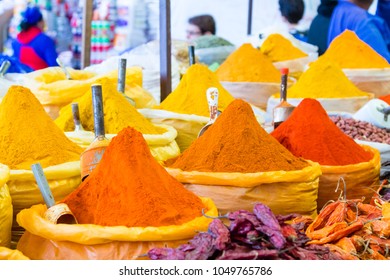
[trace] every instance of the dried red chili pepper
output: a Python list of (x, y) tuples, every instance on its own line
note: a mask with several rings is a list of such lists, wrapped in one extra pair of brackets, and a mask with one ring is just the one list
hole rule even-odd
[(332, 242), (340, 239), (343, 237), (347, 236), (352, 233), (357, 231), (363, 227), (365, 225), (359, 220), (344, 228), (333, 233), (319, 240), (312, 240), (307, 243), (310, 244), (323, 244)]
[(227, 246), (230, 242), (230, 231), (222, 221), (218, 219), (215, 219), (209, 224), (208, 231), (210, 234), (214, 239), (213, 244), (217, 250), (225, 250)]

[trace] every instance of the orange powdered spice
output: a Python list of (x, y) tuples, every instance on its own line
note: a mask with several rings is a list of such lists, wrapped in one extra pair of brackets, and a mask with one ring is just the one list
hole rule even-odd
[(220, 65), (216, 71), (216, 74), (220, 81), (237, 82), (261, 82), (280, 83), (281, 75), (278, 69), (273, 65), (271, 60), (258, 49), (254, 48), (250, 43), (245, 43), (227, 57), (227, 59)]
[(62, 201), (68, 204), (80, 224), (95, 224), (105, 226), (120, 226), (135, 227), (180, 225), (202, 215), (202, 208), (205, 208), (200, 198), (188, 190), (179, 182), (171, 176), (167, 172), (153, 157), (141, 133), (128, 126), (121, 131), (112, 139), (99, 164), (85, 181)]
[(333, 40), (326, 51), (322, 56), (327, 58), (336, 63), (339, 67), (344, 69), (365, 68), (389, 68), (390, 64), (379, 54), (370, 46), (358, 37), (354, 31), (346, 30), (335, 38)]
[(306, 161), (296, 157), (279, 143), (262, 128), (257, 121), (250, 105), (246, 102), (240, 99), (235, 99), (217, 119), (215, 123), (200, 137), (195, 140), (188, 149), (173, 162), (173, 160), (166, 163), (169, 167), (189, 171), (218, 172), (234, 172), (249, 173), (284, 170), (285, 171), (300, 170), (310, 165)]
[(373, 155), (366, 151), (351, 138), (342, 132), (330, 119), (324, 109), (318, 101), (310, 98), (306, 98), (297, 106), (287, 120), (275, 129), (271, 134), (276, 139), (296, 156), (317, 162), (322, 165), (338, 166), (367, 162), (372, 159)]

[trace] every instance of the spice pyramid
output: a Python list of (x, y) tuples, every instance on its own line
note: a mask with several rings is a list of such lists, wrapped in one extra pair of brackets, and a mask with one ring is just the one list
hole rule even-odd
[(349, 30), (345, 30), (345, 31), (333, 39), (333, 40), (326, 51), (322, 56), (327, 58), (335, 63), (341, 68), (348, 68), (352, 69), (357, 68), (389, 68), (390, 64), (379, 54), (369, 45), (363, 41), (357, 36), (355, 32)]
[[(135, 107), (130, 104), (122, 94), (117, 91), (116, 84), (111, 81), (107, 78), (103, 78), (96, 81), (96, 84), (101, 84), (102, 88), (104, 118), (105, 132), (108, 134), (116, 134), (125, 127), (130, 126), (144, 134), (161, 134), (165, 132), (165, 130), (159, 127), (154, 126), (150, 121), (137, 111)], [(86, 131), (94, 131), (94, 123), (92, 99), (92, 91), (90, 88), (86, 93), (72, 102), (73, 103), (79, 103), (80, 119), (81, 123)], [(71, 104), (69, 104), (62, 108), (58, 117), (54, 122), (64, 131), (73, 131), (75, 127), (74, 124)]]
[(366, 151), (351, 138), (345, 134), (331, 121), (326, 112), (319, 102), (314, 99), (306, 98), (297, 106), (287, 120), (275, 129), (271, 134), (276, 139), (296, 156), (317, 162), (322, 165), (336, 166), (354, 164), (371, 160), (373, 155)]
[(250, 43), (245, 43), (229, 55), (226, 60), (222, 63), (216, 71), (216, 75), (220, 81), (237, 82), (259, 82), (280, 83), (281, 75), (278, 69), (273, 65), (271, 60), (258, 49), (254, 48)]
[[(309, 65), (311, 66), (302, 74), (297, 82), (288, 89), (287, 97), (292, 98), (308, 98), (312, 97), (321, 98), (336, 98), (349, 97), (368, 96), (369, 94), (362, 91), (354, 85), (337, 65), (324, 57), (321, 57), (317, 60)], [(279, 97), (279, 93), (274, 96)]]
[(180, 225), (202, 215), (202, 208), (206, 208), (197, 196), (188, 190), (179, 182), (171, 176), (167, 172), (153, 157), (141, 133), (130, 127), (121, 130), (111, 141), (98, 165), (80, 186), (63, 200), (70, 208), (80, 224), (94, 224), (106, 226), (116, 226), (121, 225), (129, 227), (136, 227)]
[(300, 170), (309, 165), (307, 162), (294, 156), (271, 136), (259, 125), (249, 104), (241, 99), (235, 99), (217, 119), (215, 123), (209, 127), (203, 135), (195, 140), (172, 164), (167, 163), (170, 167), (188, 171), (223, 172), (234, 172), (249, 173), (285, 170), (283, 171)]
[(287, 38), (278, 33), (275, 33), (268, 36), (262, 44), (260, 48), (261, 52), (271, 59), (272, 62), (276, 62), (290, 60), (308, 56), (302, 51), (298, 48), (293, 45)]
[(169, 94), (167, 98), (160, 104), (159, 108), (169, 111), (185, 114), (192, 114), (209, 117), (210, 116), (208, 102), (207, 103), (206, 93), (208, 88), (213, 87), (217, 88), (219, 92), (218, 105), (218, 109), (222, 111), (227, 107), (229, 103), (233, 101), (234, 97), (222, 86), (214, 72), (210, 71), (207, 66), (200, 64), (194, 64), (187, 69), (179, 84), (173, 92)]
[(31, 165), (39, 162), (43, 168), (67, 162), (79, 160), (82, 148), (70, 141), (60, 129), (55, 124), (33, 93), (27, 88), (20, 86), (11, 86), (0, 104), (0, 131), (1, 135), (0, 146), (0, 162), (8, 166), (12, 169), (20, 169), (31, 170)]

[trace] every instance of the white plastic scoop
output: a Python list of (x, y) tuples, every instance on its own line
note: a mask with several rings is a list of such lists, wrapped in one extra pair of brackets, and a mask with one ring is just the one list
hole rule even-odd
[(210, 115), (210, 118), (207, 124), (200, 130), (198, 134), (198, 138), (214, 123), (217, 118), (219, 114), (218, 109), (218, 101), (219, 93), (217, 88), (213, 87), (207, 89), (206, 95), (208, 103)]

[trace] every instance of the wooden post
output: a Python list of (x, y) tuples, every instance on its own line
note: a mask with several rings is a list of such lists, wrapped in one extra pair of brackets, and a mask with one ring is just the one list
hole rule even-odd
[(159, 28), (160, 36), (160, 101), (162, 102), (169, 94), (172, 90), (172, 86), (171, 84), (172, 80), (171, 65), (171, 37), (170, 14), (170, 0), (160, 0), (159, 2), (160, 16), (159, 20), (160, 24), (160, 30)]
[(81, 69), (83, 69), (88, 66), (90, 65), (91, 57), (90, 59), (91, 51), (91, 25), (93, 10), (93, 0), (83, 0), (84, 2), (83, 8), (82, 37), (82, 42), (81, 63)]

